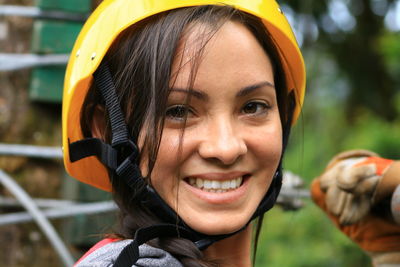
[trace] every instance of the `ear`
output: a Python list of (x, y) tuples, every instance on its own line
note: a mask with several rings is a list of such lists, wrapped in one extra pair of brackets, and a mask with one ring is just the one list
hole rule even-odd
[(105, 140), (105, 130), (106, 126), (105, 117), (105, 111), (103, 106), (97, 105), (96, 105), (95, 109), (94, 109), (92, 122), (91, 127), (92, 137), (102, 139), (100, 140)]

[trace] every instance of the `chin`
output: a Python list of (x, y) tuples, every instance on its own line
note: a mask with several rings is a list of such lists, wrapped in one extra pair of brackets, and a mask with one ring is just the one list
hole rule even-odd
[(233, 233), (239, 230), (245, 226), (248, 221), (248, 220), (241, 222), (238, 223), (237, 219), (235, 223), (236, 224), (230, 224), (227, 222), (231, 222), (235, 220), (231, 220), (227, 219), (228, 220), (221, 220), (212, 222), (206, 221), (203, 223), (198, 223), (200, 222), (195, 223), (187, 222), (188, 225), (194, 230), (203, 234), (210, 235), (220, 235)]

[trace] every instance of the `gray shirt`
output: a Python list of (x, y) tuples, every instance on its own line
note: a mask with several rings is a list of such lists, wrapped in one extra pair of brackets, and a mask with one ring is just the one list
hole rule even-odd
[[(119, 255), (123, 248), (133, 241), (129, 239), (109, 243), (92, 252), (75, 265), (74, 267), (112, 267)], [(139, 246), (139, 260), (131, 267), (154, 267), (158, 266), (169, 267), (184, 267), (181, 263), (167, 252), (161, 249), (155, 248), (145, 244)]]

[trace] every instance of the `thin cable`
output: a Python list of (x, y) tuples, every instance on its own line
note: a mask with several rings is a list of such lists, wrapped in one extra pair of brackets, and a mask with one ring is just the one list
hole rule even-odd
[(68, 12), (56, 10), (44, 10), (34, 6), (29, 6), (7, 5), (0, 5), (0, 16), (18, 16), (34, 18), (45, 19), (53, 19), (58, 20), (79, 22), (83, 22), (87, 19), (88, 15), (86, 14), (72, 12)]
[[(99, 202), (81, 204), (65, 205), (44, 210), (42, 212), (44, 216), (49, 219), (64, 218), (82, 214), (87, 215), (106, 213), (116, 211), (117, 207), (113, 201), (103, 201)], [(29, 222), (34, 220), (33, 216), (27, 212), (15, 212), (10, 214), (0, 215), (0, 226), (8, 225), (13, 224), (13, 225), (18, 224)]]
[(50, 54), (46, 55), (32, 54), (26, 54), (0, 53), (0, 71), (13, 71), (23, 69), (36, 67), (43, 66), (66, 65), (69, 58), (69, 54)]
[(63, 155), (61, 147), (40, 146), (30, 145), (12, 144), (8, 144), (0, 143), (0, 155), (11, 156), (21, 156), (38, 158), (61, 159), (63, 158)]
[[(40, 208), (57, 208), (65, 206), (69, 206), (71, 205), (78, 204), (77, 202), (70, 200), (49, 199), (43, 198), (33, 198), (34, 203)], [(0, 207), (21, 207), (21, 203), (13, 198), (0, 196)]]
[(50, 222), (47, 219), (40, 210), (34, 203), (32, 199), (15, 181), (4, 172), (0, 169), (0, 182), (18, 199), (28, 212), (29, 212), (55, 249), (58, 254), (64, 265), (68, 267), (73, 265), (75, 261)]

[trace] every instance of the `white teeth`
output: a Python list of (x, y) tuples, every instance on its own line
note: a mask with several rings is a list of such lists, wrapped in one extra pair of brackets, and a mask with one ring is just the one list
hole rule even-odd
[(221, 187), (221, 183), (218, 181), (214, 181), (216, 180), (212, 181), (212, 183), (211, 188), (216, 189), (220, 189)]
[(206, 189), (211, 189), (212, 187), (212, 181), (208, 180), (204, 180), (203, 183), (203, 187)]
[(243, 178), (241, 177), (240, 177), (236, 179), (236, 182), (237, 186), (240, 186), (242, 182)]
[(221, 193), (229, 191), (238, 188), (242, 183), (243, 177), (239, 177), (231, 180), (220, 181), (214, 180), (206, 180), (199, 178), (189, 178), (189, 184), (193, 186), (208, 192), (219, 193)]
[(229, 189), (231, 186), (231, 182), (229, 181), (224, 181), (220, 184), (222, 184), (222, 189)]
[[(202, 188), (204, 183), (203, 184), (203, 180), (198, 178), (196, 180), (196, 185), (198, 188)], [(190, 178), (193, 179), (195, 178)]]

